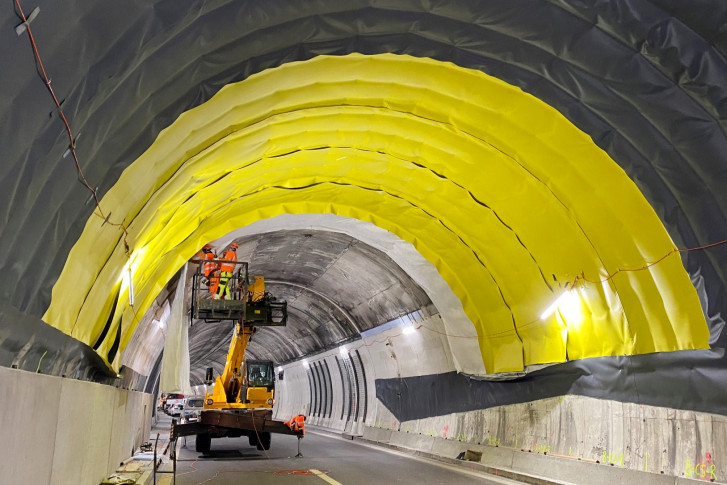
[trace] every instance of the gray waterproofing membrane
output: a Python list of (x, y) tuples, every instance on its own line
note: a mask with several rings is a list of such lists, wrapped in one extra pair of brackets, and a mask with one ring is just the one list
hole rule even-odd
[[(41, 10), (31, 25), (55, 90), (77, 138), (77, 149), (84, 173), (102, 197), (123, 170), (150, 145), (159, 132), (183, 112), (206, 101), (224, 85), (287, 62), (327, 55), (393, 53), (432, 58), (479, 70), (522, 88), (555, 108), (587, 134), (621, 166), (646, 197), (679, 247), (695, 247), (727, 238), (727, 115), (727, 2), (717, 1), (462, 1), (266, 1), (193, 1), (181, 6), (177, 0), (91, 3), (78, 1), (23, 3), (27, 15), (37, 5)], [(69, 143), (54, 104), (38, 76), (27, 34), (16, 35), (17, 17), (8, 5), (0, 14), (0, 156), (4, 173), (0, 180), (0, 308), (4, 317), (0, 344), (3, 354), (21, 356), (21, 365), (31, 368), (36, 356), (45, 355), (42, 365), (52, 372), (100, 364), (87, 348), (45, 328), (40, 318), (50, 302), (51, 289), (93, 208), (69, 157), (62, 157)], [(615, 382), (607, 390), (615, 392), (638, 381), (638, 399), (679, 408), (725, 407), (725, 336), (719, 333), (727, 307), (726, 293), (727, 245), (681, 255), (688, 273), (703, 277), (703, 295), (713, 350), (598, 360), (607, 366), (571, 363), (548, 370), (577, 368), (575, 382)], [(535, 398), (534, 384), (510, 393), (522, 402)], [(78, 344), (85, 350), (72, 353), (57, 350)], [(524, 382), (540, 378), (536, 372)], [(116, 338), (116, 331), (102, 338)]]

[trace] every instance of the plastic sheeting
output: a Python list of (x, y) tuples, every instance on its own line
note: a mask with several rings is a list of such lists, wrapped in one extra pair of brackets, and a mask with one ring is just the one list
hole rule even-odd
[[(618, 401), (714, 413), (727, 415), (727, 399), (720, 362), (724, 357), (724, 349), (626, 356), (594, 358), (554, 365), (511, 381), (497, 382), (477, 380), (454, 372), (403, 378), (379, 379), (375, 381), (377, 399), (400, 421), (405, 421), (493, 407), (571, 394)], [(668, 404), (664, 397), (665, 387), (669, 389)], [(699, 365), (699, 371), (695, 372), (693, 365)]]
[(186, 277), (188, 266), (184, 265), (181, 271), (174, 297), (170, 314), (167, 323), (167, 330), (165, 336), (164, 351), (162, 355), (162, 359), (159, 390), (164, 393), (180, 393), (186, 395), (191, 395), (190, 377), (190, 361), (188, 337), (188, 328), (189, 318), (185, 300)]
[[(696, 293), (676, 254), (646, 271), (622, 273), (602, 285), (583, 285), (578, 291), (579, 318), (564, 318), (561, 311), (542, 321), (539, 315), (578, 274), (597, 281), (618, 268), (638, 268), (671, 252), (675, 247), (654, 212), (631, 181), (592, 141), (554, 110), (516, 88), (481, 73), (438, 62), (402, 56), (321, 57), (304, 63), (292, 63), (225, 88), (207, 103), (181, 116), (136, 163), (127, 169), (102, 202), (115, 213), (128, 215), (132, 254), (127, 262), (116, 231), (92, 217), (70, 256), (55, 288), (46, 319), (84, 342), (96, 338), (110, 320), (122, 332), (121, 349), (135, 329), (120, 276), (130, 265), (141, 312), (180, 265), (207, 241), (246, 224), (283, 213), (332, 213), (370, 221), (412, 243), (437, 269), (461, 301), (478, 334), (482, 358), (488, 373), (518, 371), (530, 365), (577, 358), (707, 347), (708, 332)], [(115, 299), (107, 289), (120, 286), (121, 298), (112, 319), (108, 318)], [(102, 354), (112, 345), (108, 339), (98, 347)]]

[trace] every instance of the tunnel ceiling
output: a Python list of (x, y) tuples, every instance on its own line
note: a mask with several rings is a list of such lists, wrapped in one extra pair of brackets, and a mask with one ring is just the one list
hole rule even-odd
[[(240, 246), (237, 252), (239, 261), (250, 261), (250, 275), (265, 275), (267, 290), (279, 300), (287, 300), (289, 317), (287, 327), (262, 327), (256, 332), (248, 349), (249, 357), (281, 363), (320, 351), (359, 337), (360, 333), (417, 310), (432, 312), (430, 300), (421, 288), (385, 254), (345, 234), (314, 230), (308, 231), (281, 231), (236, 239)], [(193, 385), (202, 384), (206, 367), (212, 366), (219, 375), (225, 363), (232, 328), (229, 323), (207, 323), (197, 320), (190, 329), (190, 362)]]
[[(433, 59), (476, 71), (518, 87), (554, 109), (593, 140), (634, 183), (677, 247), (694, 247), (727, 239), (725, 100), (727, 38), (725, 4), (718, 2), (505, 2), (330, 2), (192, 2), (186, 11), (175, 1), (105, 5), (72, 2), (40, 3), (40, 13), (31, 25), (47, 70), (77, 138), (75, 145), (85, 175), (102, 197), (119, 181), (122, 172), (150, 147), (157, 136), (184, 112), (209, 100), (222, 87), (265, 70), (322, 55), (339, 56), (355, 52), (367, 55), (386, 53)], [(38, 73), (26, 35), (15, 35), (18, 18), (5, 11), (0, 32), (3, 88), (0, 101), (5, 176), (0, 181), (4, 202), (0, 260), (6, 276), (0, 283), (4, 326), (20, 325), (19, 321), (33, 321), (39, 333), (49, 331), (36, 322), (50, 306), (52, 290), (91, 215), (92, 207), (66, 152), (69, 142)], [(727, 250), (723, 246), (682, 254), (684, 267), (700, 289), (713, 345), (720, 340), (720, 315), (727, 311), (725, 292)], [(102, 356), (112, 361), (122, 340), (122, 326), (110, 320), (100, 336), (49, 322), (101, 351)], [(646, 249), (638, 243), (642, 264), (660, 258), (674, 246), (658, 237)], [(530, 129), (541, 146), (559, 147), (559, 136), (533, 118)], [(679, 310), (667, 319), (678, 334), (681, 314), (687, 319), (686, 336), (699, 332), (694, 319), (694, 296), (689, 310)], [(616, 216), (640, 218), (645, 212), (629, 213), (618, 205), (625, 193), (613, 192), (610, 197), (599, 194)], [(657, 294), (640, 303), (647, 315), (657, 300), (670, 298), (657, 283)], [(104, 308), (108, 313), (119, 288), (107, 284)], [(690, 343), (687, 337), (670, 349), (704, 347), (703, 336)], [(113, 265), (118, 264), (119, 252), (110, 247), (98, 250)], [(116, 209), (110, 200), (110, 222), (134, 216)], [(453, 99), (477, 100), (477, 94), (454, 88)], [(84, 279), (98, 274), (96, 268), (73, 264)], [(151, 301), (167, 282), (157, 280), (147, 289)], [(554, 247), (570, 240), (555, 232), (549, 236)], [(22, 345), (16, 337), (5, 339), (4, 350)], [(201, 241), (187, 241), (176, 261)], [(572, 212), (589, 204), (564, 202)], [(473, 316), (470, 299), (462, 299), (469, 316)], [(614, 259), (607, 268), (633, 262)], [(122, 246), (118, 229), (112, 245)], [(517, 154), (501, 143), (494, 148)], [(585, 146), (579, 141), (564, 149)], [(108, 245), (107, 235), (96, 244)], [(62, 349), (53, 358), (64, 360)]]

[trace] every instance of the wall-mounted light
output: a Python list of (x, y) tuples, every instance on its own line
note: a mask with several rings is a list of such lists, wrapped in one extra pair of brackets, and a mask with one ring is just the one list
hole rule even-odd
[(346, 356), (348, 355), (348, 351), (345, 346), (342, 346), (339, 351), (340, 355), (342, 356)]
[(308, 369), (310, 367), (309, 363), (307, 359), (305, 359), (302, 361), (304, 368)]
[(552, 315), (565, 300), (567, 294), (568, 296), (569, 291), (566, 291), (558, 297), (551, 305), (547, 307), (541, 315), (540, 318), (543, 320), (547, 319), (551, 315)]
[(406, 335), (413, 333), (415, 331), (415, 327), (411, 324), (406, 324), (408, 325), (404, 325), (403, 328), (402, 333)]
[(558, 311), (567, 324), (573, 325), (577, 325), (581, 323), (583, 319), (583, 312), (581, 300), (578, 292), (571, 290), (567, 290), (562, 294), (541, 314), (540, 318), (543, 320), (551, 316), (554, 312)]
[(134, 291), (133, 284), (132, 271), (131, 266), (129, 266), (128, 271), (128, 275), (129, 297), (129, 302), (130, 306), (134, 307)]
[(120, 278), (122, 283), (121, 292), (123, 293), (125, 284), (128, 288), (129, 305), (134, 307), (135, 300), (133, 282), (133, 273), (138, 270), (143, 261), (143, 257), (146, 251), (145, 247), (133, 252), (124, 266), (122, 270)]

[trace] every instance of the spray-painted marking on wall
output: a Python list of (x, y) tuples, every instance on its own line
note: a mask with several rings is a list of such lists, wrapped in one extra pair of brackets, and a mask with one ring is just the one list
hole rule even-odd
[(696, 477), (703, 480), (717, 480), (716, 470), (716, 466), (712, 461), (711, 453), (705, 453), (704, 457), (701, 458), (699, 462), (695, 464), (689, 459), (686, 460), (685, 469), (685, 476), (690, 477)]
[(536, 453), (550, 453), (551, 448), (549, 444), (544, 444), (536, 443), (534, 448)]
[(457, 435), (456, 440), (459, 441), (463, 442), (467, 441), (467, 436), (461, 433)]
[(494, 446), (500, 446), (501, 442), (500, 438), (498, 437), (488, 436), (488, 444)]
[(601, 463), (609, 463), (613, 465), (625, 466), (624, 461), (624, 453), (612, 453), (614, 452), (609, 453), (604, 449), (602, 456)]
[(449, 430), (449, 426), (447, 425), (446, 424), (443, 428), (443, 432), (442, 437), (446, 439), (447, 438), (447, 434)]

